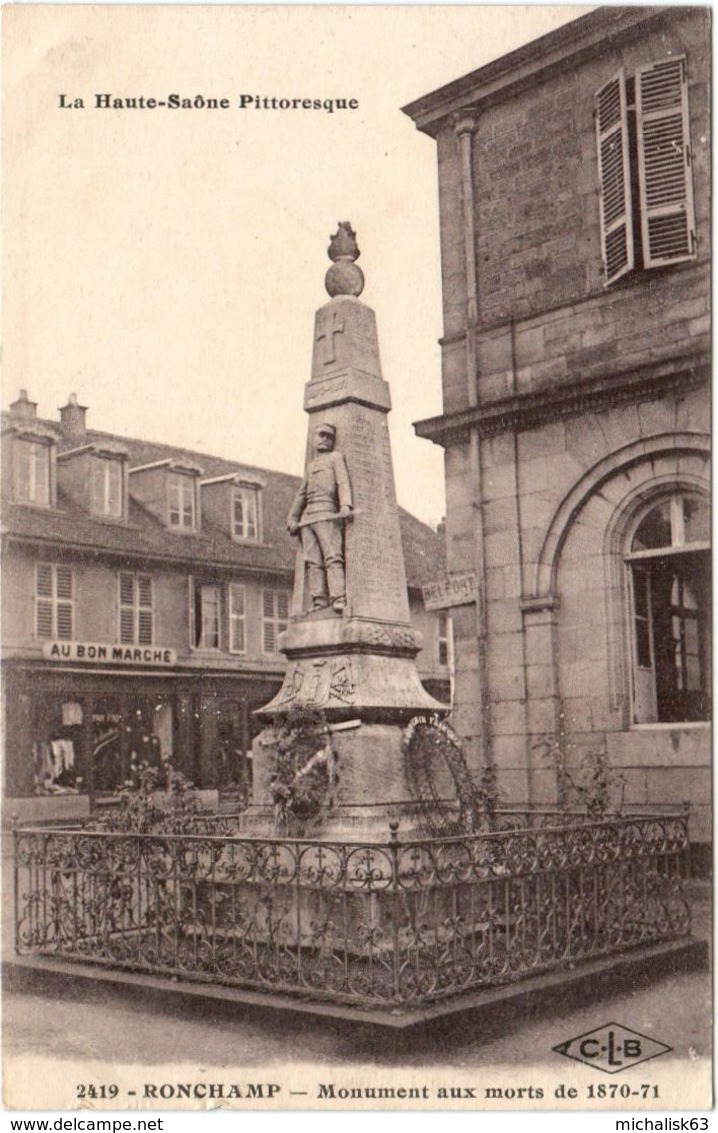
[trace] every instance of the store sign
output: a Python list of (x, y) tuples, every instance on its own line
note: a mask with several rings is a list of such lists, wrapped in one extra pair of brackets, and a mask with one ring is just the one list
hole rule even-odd
[(174, 666), (177, 659), (175, 650), (162, 647), (68, 641), (48, 641), (43, 644), (43, 655), (46, 659), (59, 662), (78, 661), (106, 664), (117, 664), (163, 666)]
[(436, 610), (475, 602), (477, 595), (477, 586), (475, 573), (465, 573), (463, 574), (449, 575), (442, 579), (422, 587), (425, 610)]

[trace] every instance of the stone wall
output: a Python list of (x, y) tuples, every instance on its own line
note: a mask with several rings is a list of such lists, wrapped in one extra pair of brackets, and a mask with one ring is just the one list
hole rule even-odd
[[(473, 155), (478, 301), (476, 392), (480, 432), (478, 466), (473, 465), (466, 430), (446, 437), (447, 555), (449, 571), (477, 570), (484, 595), (488, 700), (481, 715), (477, 613), (472, 606), (454, 610), (456, 681), (454, 724), (478, 763), (482, 728), (490, 731), (489, 749), (507, 799), (554, 802), (558, 788), (549, 749), (558, 739), (568, 765), (577, 770), (588, 753), (605, 755), (622, 783), (626, 803), (692, 803), (691, 837), (701, 842), (709, 837), (710, 737), (708, 725), (633, 725), (630, 712), (629, 631), (620, 527), (636, 503), (661, 487), (710, 491), (707, 455), (711, 400), (700, 374), (710, 356), (710, 216), (708, 129), (710, 42), (706, 10), (669, 9), (665, 17), (605, 52), (596, 52), (499, 101), (478, 106)], [(604, 289), (601, 273), (594, 93), (622, 66), (630, 77), (637, 67), (678, 53), (687, 57), (698, 253), (694, 261), (633, 274)], [(444, 302), (443, 377), (444, 412), (448, 417), (469, 407), (466, 277), (461, 174), (453, 120), (437, 134)]]

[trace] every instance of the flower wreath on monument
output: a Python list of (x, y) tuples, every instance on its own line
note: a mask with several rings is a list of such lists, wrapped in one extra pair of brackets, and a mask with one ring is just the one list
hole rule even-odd
[[(492, 828), (498, 799), (494, 770), (486, 768), (477, 780), (468, 768), (460, 739), (451, 726), (437, 715), (413, 717), (405, 729), (402, 738), (402, 751), (405, 757), (408, 784), (418, 811), (419, 821), (430, 837), (447, 837), (479, 832), (483, 828)], [(456, 794), (455, 800), (441, 799), (437, 785), (437, 775), (443, 763), (450, 773)], [(458, 806), (446, 805), (455, 802)]]
[(328, 724), (322, 711), (311, 709), (293, 709), (275, 722), (276, 760), (269, 788), (274, 805), (277, 827), (286, 827), (294, 823), (317, 822), (326, 809), (332, 805), (334, 784), (336, 780), (336, 760)]

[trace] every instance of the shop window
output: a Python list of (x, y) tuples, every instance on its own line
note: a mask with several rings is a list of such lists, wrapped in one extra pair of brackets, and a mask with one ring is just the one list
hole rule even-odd
[(246, 597), (245, 586), (238, 584), (231, 584), (229, 588), (229, 621), (230, 653), (244, 654), (246, 650)]
[(113, 518), (122, 518), (124, 513), (124, 462), (120, 459), (95, 456), (92, 462), (92, 510), (95, 515)]
[(148, 645), (153, 643), (153, 592), (151, 575), (121, 571), (118, 578), (119, 590), (119, 638), (121, 643)]
[(286, 632), (289, 614), (289, 593), (283, 590), (263, 589), (262, 628), (263, 652), (269, 654), (277, 654), (279, 633)]
[(260, 540), (260, 489), (252, 486), (243, 485), (234, 489), (232, 500), (232, 534), (236, 539)]
[(218, 586), (205, 584), (190, 578), (190, 644), (194, 649), (215, 650), (220, 649), (220, 592)]
[(696, 258), (696, 231), (691, 170), (687, 74), (685, 57), (672, 57), (639, 69), (630, 79), (622, 69), (595, 94), (595, 112), (600, 188), (599, 202), (604, 279), (606, 287), (634, 269), (651, 269)]
[(73, 636), (73, 571), (69, 568), (58, 564), (46, 563), (37, 563), (35, 583), (35, 636), (40, 639), (52, 639), (71, 640)]
[(707, 504), (697, 496), (677, 493), (653, 506), (643, 517), (635, 530), (626, 559), (629, 575), (632, 605), (633, 723), (706, 721), (710, 718), (711, 597), (709, 536), (710, 520)]
[(129, 781), (133, 781), (137, 772), (144, 766), (160, 770), (162, 756), (170, 757), (172, 753), (172, 705), (144, 698), (124, 697), (103, 697), (95, 700), (92, 718), (92, 771), (95, 790), (100, 794), (116, 791)]
[(40, 506), (49, 506), (51, 501), (51, 445), (47, 442), (19, 438), (14, 441), (16, 446), (15, 487), (15, 497), (18, 502)]
[(194, 477), (184, 473), (170, 472), (168, 476), (168, 510), (170, 526), (179, 529), (194, 529), (196, 525), (196, 486)]
[(33, 748), (34, 788), (36, 794), (47, 795), (77, 794), (82, 788), (82, 779), (79, 773), (78, 761), (83, 715), (82, 706), (78, 702), (62, 701), (52, 697), (45, 697), (37, 704), (34, 716), (36, 732)]

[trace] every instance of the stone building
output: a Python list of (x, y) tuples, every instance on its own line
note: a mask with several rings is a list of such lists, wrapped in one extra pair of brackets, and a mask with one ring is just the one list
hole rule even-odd
[(448, 571), (476, 573), (478, 602), (454, 609), (456, 724), (478, 763), (494, 764), (507, 797), (550, 803), (607, 766), (613, 789), (629, 804), (691, 803), (691, 841), (705, 846), (709, 838), (710, 757), (709, 382), (710, 225), (709, 84), (711, 49), (707, 8), (601, 8), (411, 103), (404, 111), (437, 143), (444, 326), (442, 349), (443, 414), (417, 424), (417, 433), (445, 447)]
[[(132, 758), (153, 763), (165, 756), (201, 789), (225, 792), (230, 802), (251, 789), (250, 743), (260, 727), (252, 714), (279, 691), (286, 663), (277, 642), (288, 621), (297, 543), (289, 537), (284, 524), (301, 479), (163, 445), (108, 434), (87, 428), (86, 409), (71, 398), (56, 421), (38, 419), (36, 406), (23, 391), (3, 418), (3, 666), (6, 811), (33, 818), (81, 817), (105, 801), (126, 780)], [(420, 587), (434, 576), (442, 546), (436, 533), (404, 511), (400, 515), (412, 622), (424, 637), (419, 674), (439, 700), (448, 696), (446, 642), (439, 619), (424, 612)]]

